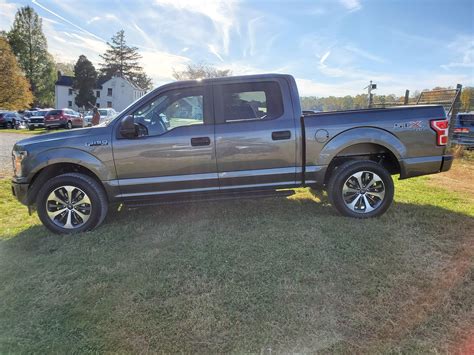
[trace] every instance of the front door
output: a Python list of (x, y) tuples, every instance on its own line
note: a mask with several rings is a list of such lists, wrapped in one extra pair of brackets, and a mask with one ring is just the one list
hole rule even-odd
[(261, 81), (216, 85), (214, 89), (216, 124), (215, 128), (216, 140), (216, 152), (220, 186), (222, 190), (290, 186), (295, 185), (296, 175), (296, 136), (294, 115), (290, 104), (282, 102), (282, 90), (288, 96), (288, 89), (286, 81), (280, 80)]
[(202, 192), (218, 190), (218, 180), (216, 166), (214, 131), (212, 115), (212, 105), (209, 99), (210, 90), (202, 85), (164, 91), (148, 100), (132, 113), (135, 123), (139, 129), (139, 137), (130, 139), (119, 137), (114, 140), (113, 145), (114, 157), (120, 190), (123, 198), (133, 198), (156, 197), (186, 193), (192, 194)]

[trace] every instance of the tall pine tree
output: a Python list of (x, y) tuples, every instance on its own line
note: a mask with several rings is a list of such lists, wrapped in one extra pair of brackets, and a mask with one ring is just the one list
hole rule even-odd
[(47, 106), (51, 106), (54, 102), (54, 85), (56, 78), (53, 58), (47, 51), (47, 42), (42, 30), (42, 20), (30, 6), (26, 6), (19, 9), (16, 14), (12, 29), (8, 32), (7, 37), (11, 47), (18, 60), (20, 66), (30, 83), (32, 91), (35, 97), (36, 104)]
[(14, 110), (19, 110), (28, 108), (33, 100), (33, 96), (30, 90), (29, 84), (18, 65), (17, 61), (6, 39), (0, 35), (0, 107), (5, 109)]
[(151, 79), (147, 77), (139, 63), (139, 61), (142, 57), (138, 52), (138, 48), (128, 46), (126, 43), (124, 30), (121, 30), (112, 37), (111, 42), (107, 42), (109, 47), (101, 57), (105, 63), (100, 64), (101, 68), (100, 69), (101, 77), (107, 80), (115, 75), (119, 75), (131, 81), (142, 89), (150, 89), (152, 85)]
[(80, 55), (74, 67), (74, 73), (73, 88), (78, 92), (75, 98), (75, 102), (78, 107), (87, 107), (94, 106), (96, 102), (96, 98), (93, 92), (94, 87), (95, 89), (97, 78), (97, 73), (93, 64), (89, 61), (85, 55)]

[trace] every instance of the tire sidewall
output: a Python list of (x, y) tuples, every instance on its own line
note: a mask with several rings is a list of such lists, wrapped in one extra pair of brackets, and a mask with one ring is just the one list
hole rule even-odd
[[(38, 215), (44, 226), (53, 232), (59, 234), (72, 234), (84, 232), (90, 230), (96, 226), (100, 219), (101, 215), (101, 203), (100, 198), (96, 190), (87, 180), (84, 180), (76, 176), (72, 176), (65, 174), (67, 175), (61, 175), (47, 181), (43, 187), (39, 190), (36, 202)], [(77, 187), (86, 193), (90, 199), (91, 203), (91, 215), (88, 221), (80, 227), (73, 229), (62, 228), (49, 219), (46, 209), (46, 199), (53, 190), (59, 187), (68, 185)]]
[[(362, 161), (358, 162), (353, 162), (339, 168), (337, 172), (335, 172), (330, 188), (331, 201), (335, 208), (343, 215), (356, 218), (367, 218), (380, 216), (389, 208), (393, 200), (394, 190), (393, 180), (389, 172), (383, 167), (381, 165), (371, 161)], [(381, 204), (373, 211), (366, 213), (358, 213), (347, 207), (344, 200), (342, 191), (345, 183), (350, 176), (361, 171), (367, 171), (377, 174), (382, 179), (385, 189), (385, 194), (384, 199)]]

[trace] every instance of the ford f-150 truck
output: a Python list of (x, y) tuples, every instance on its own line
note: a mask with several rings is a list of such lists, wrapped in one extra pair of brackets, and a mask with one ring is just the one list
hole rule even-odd
[(391, 174), (399, 174), (401, 179), (449, 170), (453, 158), (446, 153), (449, 123), (442, 106), (421, 106), (334, 112), (302, 113), (297, 86), (292, 75), (266, 74), (175, 82), (155, 89), (132, 104), (112, 120), (95, 127), (33, 137), (17, 142), (12, 153), (14, 172), (12, 184), (13, 194), (31, 209), (36, 209), (43, 224), (55, 233), (73, 233), (89, 230), (102, 224), (110, 204), (122, 203), (136, 205), (205, 199), (266, 196), (270, 193), (286, 193), (285, 189), (301, 186), (321, 187), (327, 190), (330, 202), (342, 215), (359, 218), (379, 216), (385, 212), (393, 200), (394, 187)]

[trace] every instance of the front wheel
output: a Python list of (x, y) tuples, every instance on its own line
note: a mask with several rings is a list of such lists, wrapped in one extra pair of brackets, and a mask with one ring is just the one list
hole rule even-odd
[(47, 181), (38, 193), (37, 202), (36, 200), (38, 215), (44, 226), (53, 232), (59, 234), (69, 234), (82, 232), (90, 230), (100, 225), (106, 216), (108, 208), (108, 203), (104, 190), (96, 180), (86, 175), (75, 173), (67, 173), (53, 178)]
[(66, 125), (67, 130), (68, 129), (72, 129), (73, 127), (72, 122), (70, 121), (68, 121)]
[(329, 198), (332, 204), (342, 215), (357, 218), (367, 218), (380, 216), (389, 208), (393, 200), (394, 190), (393, 181), (389, 172), (382, 166), (372, 161), (365, 160), (363, 161), (349, 161), (336, 168), (330, 179), (328, 187), (328, 192)]

